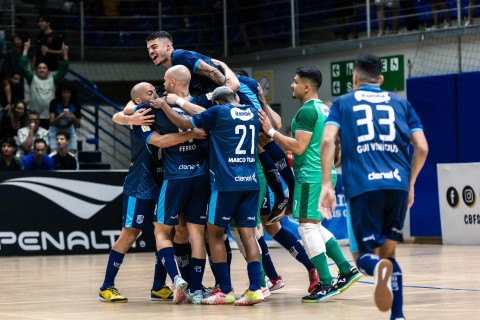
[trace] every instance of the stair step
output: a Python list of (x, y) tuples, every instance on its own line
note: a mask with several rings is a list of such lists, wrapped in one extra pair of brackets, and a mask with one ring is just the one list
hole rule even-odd
[(85, 162), (101, 162), (102, 160), (102, 156), (101, 151), (79, 151), (78, 154), (78, 160), (80, 163)]
[(79, 169), (82, 170), (109, 170), (111, 169), (111, 165), (109, 163), (95, 162), (80, 162), (79, 165)]

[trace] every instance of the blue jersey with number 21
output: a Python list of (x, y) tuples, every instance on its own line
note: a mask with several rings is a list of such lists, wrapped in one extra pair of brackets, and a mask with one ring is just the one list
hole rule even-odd
[(258, 140), (259, 128), (259, 123), (258, 112), (256, 108), (250, 105), (234, 105), (228, 104), (222, 105), (214, 106), (197, 115), (191, 116), (191, 122), (195, 127), (209, 130), (210, 134), (209, 146), (210, 150), (209, 164), (212, 190), (227, 191), (259, 190), (256, 160), (256, 149)]

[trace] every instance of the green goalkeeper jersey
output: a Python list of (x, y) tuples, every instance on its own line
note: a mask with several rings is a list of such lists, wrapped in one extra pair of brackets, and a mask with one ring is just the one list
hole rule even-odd
[[(292, 120), (291, 129), (294, 138), (297, 131), (309, 132), (312, 136), (310, 141), (303, 154), (300, 155), (293, 153), (293, 168), (296, 180), (301, 183), (321, 183), (322, 175), (320, 155), (320, 146), (324, 128), (325, 121), (329, 112), (329, 108), (321, 100), (313, 99), (304, 103), (299, 109)], [(332, 181), (336, 183), (336, 173), (335, 168), (332, 163)]]

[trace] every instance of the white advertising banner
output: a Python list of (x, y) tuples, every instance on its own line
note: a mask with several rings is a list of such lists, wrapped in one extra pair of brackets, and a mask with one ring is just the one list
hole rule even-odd
[(462, 245), (480, 245), (480, 203), (477, 203), (480, 196), (480, 163), (460, 163), (456, 164), (437, 164), (437, 169), (442, 235), (443, 244)]

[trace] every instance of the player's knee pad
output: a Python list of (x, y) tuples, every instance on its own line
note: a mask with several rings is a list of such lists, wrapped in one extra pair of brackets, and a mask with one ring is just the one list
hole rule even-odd
[(330, 239), (334, 238), (334, 235), (320, 223), (317, 224), (319, 225), (317, 225), (321, 235), (324, 242), (325, 243), (327, 243)]
[(300, 223), (298, 229), (300, 235), (302, 239), (305, 250), (307, 254), (310, 259), (322, 253), (325, 253), (326, 251), (325, 243), (318, 229), (317, 224), (311, 223)]
[(230, 228), (230, 233), (234, 239), (237, 244), (239, 250), (244, 257), (245, 259), (246, 257), (246, 253), (245, 248), (241, 240), (241, 238), (237, 228), (236, 227), (234, 228)]

